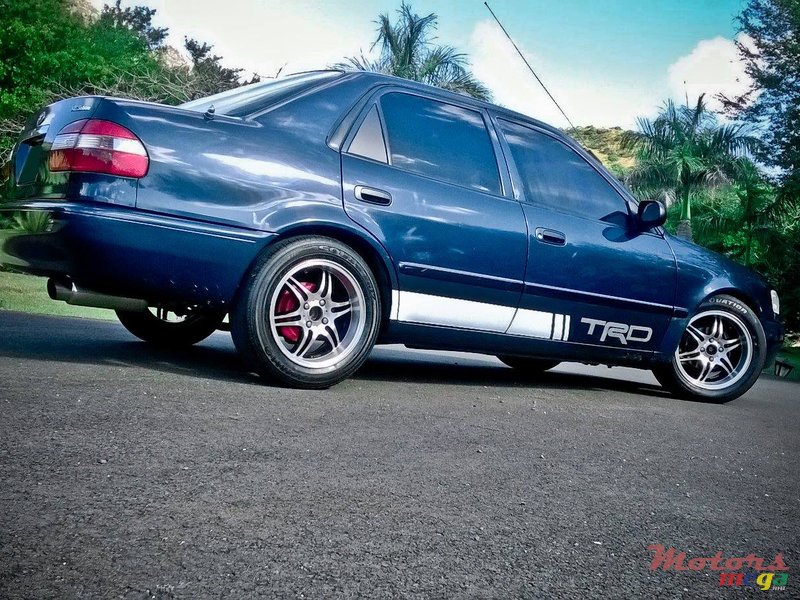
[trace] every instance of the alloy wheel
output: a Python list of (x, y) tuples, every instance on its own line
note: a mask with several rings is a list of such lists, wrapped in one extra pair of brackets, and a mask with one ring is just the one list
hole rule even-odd
[(271, 296), (268, 306), (268, 319), (271, 333), (281, 352), (298, 366), (313, 369), (327, 369), (346, 359), (357, 347), (366, 323), (366, 316), (364, 294), (354, 275), (338, 263), (323, 259), (313, 259), (304, 261), (294, 266), (282, 277)]
[(754, 354), (753, 338), (748, 328), (740, 318), (728, 312), (717, 310), (706, 310), (693, 317), (688, 325), (675, 354), (675, 361), (678, 371), (685, 380), (692, 385), (705, 390), (722, 390), (734, 385), (746, 374), (752, 362)]

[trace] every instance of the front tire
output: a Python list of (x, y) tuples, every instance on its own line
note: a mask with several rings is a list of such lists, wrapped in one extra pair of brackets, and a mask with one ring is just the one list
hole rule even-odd
[(151, 307), (142, 312), (116, 311), (117, 316), (124, 327), (135, 336), (142, 340), (151, 344), (163, 347), (176, 347), (189, 346), (204, 340), (217, 330), (224, 318), (225, 311), (207, 311), (190, 308), (176, 312), (159, 307)]
[(748, 306), (734, 297), (719, 294), (705, 301), (690, 320), (670, 362), (653, 368), (653, 373), (664, 387), (680, 397), (708, 402), (721, 403), (735, 399), (750, 389), (760, 375), (766, 359), (766, 340), (763, 328), (755, 312)]
[(351, 248), (333, 239), (308, 236), (280, 242), (258, 261), (247, 278), (231, 316), (231, 333), (238, 352), (256, 372), (263, 376), (276, 379), (289, 386), (310, 389), (326, 388), (350, 376), (365, 362), (376, 341), (381, 317), (381, 309), (377, 284), (366, 262)]

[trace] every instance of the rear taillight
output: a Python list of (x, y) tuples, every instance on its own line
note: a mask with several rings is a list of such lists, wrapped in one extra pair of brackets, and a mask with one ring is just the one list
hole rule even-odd
[(108, 121), (93, 119), (84, 119), (69, 124), (60, 131), (53, 142), (50, 152), (49, 161), (49, 171), (68, 171), (101, 173), (124, 177), (140, 178), (144, 176), (148, 170), (149, 160), (144, 146), (137, 136), (121, 125)]

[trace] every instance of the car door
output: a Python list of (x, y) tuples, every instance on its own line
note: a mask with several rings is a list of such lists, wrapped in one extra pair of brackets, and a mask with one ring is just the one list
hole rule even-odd
[[(524, 334), (552, 323), (551, 339), (630, 351), (649, 351), (655, 348), (664, 334), (673, 312), (676, 282), (676, 265), (674, 255), (660, 231), (641, 231), (631, 213), (632, 202), (600, 166), (556, 135), (526, 123), (498, 117), (496, 121), (513, 162), (511, 171), (516, 191), (522, 200), (530, 237), (524, 291), (519, 312), (509, 329), (509, 333)], [(552, 320), (540, 318), (542, 313), (555, 315)]]
[(503, 190), (510, 188), (507, 172), (498, 162), (499, 143), (494, 128), (487, 127), (488, 117), (482, 110), (414, 92), (394, 89), (380, 93), (364, 109), (343, 147), (342, 170), (344, 205), (348, 216), (382, 242), (397, 267), (399, 290), (394, 290), (392, 318), (399, 321), (503, 333), (509, 327), (521, 295), (527, 254), (527, 227), (520, 203)]

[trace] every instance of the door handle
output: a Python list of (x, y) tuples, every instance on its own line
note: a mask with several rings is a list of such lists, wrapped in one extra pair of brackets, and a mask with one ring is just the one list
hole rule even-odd
[(356, 185), (354, 189), (354, 195), (356, 199), (364, 202), (386, 206), (391, 204), (392, 198), (390, 194), (386, 191), (361, 185)]
[(535, 233), (536, 239), (544, 243), (560, 246), (564, 246), (566, 243), (566, 237), (564, 233), (554, 230), (542, 228), (536, 228)]

